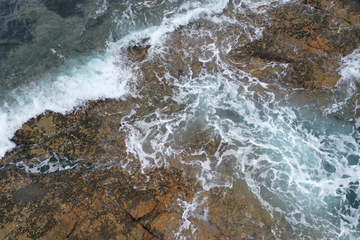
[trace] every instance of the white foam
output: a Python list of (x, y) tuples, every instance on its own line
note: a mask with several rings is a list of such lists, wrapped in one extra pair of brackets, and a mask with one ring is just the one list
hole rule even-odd
[[(38, 163), (30, 164), (28, 164), (22, 161), (16, 163), (16, 165), (18, 169), (23, 169), (25, 172), (30, 173), (51, 173), (66, 170), (75, 168), (79, 164), (79, 160), (72, 160), (71, 164), (63, 164), (60, 162), (61, 160), (56, 154), (53, 154), (53, 156), (49, 158), (42, 161), (38, 161)], [(66, 158), (62, 160), (69, 161), (70, 160)], [(54, 159), (57, 161), (52, 161)]]
[(27, 120), (40, 114), (47, 110), (63, 113), (71, 110), (76, 106), (81, 104), (87, 100), (96, 100), (106, 98), (120, 98), (130, 93), (130, 89), (127, 85), (129, 82), (134, 81), (135, 77), (131, 70), (121, 63), (121, 59), (115, 57), (110, 53), (102, 55), (93, 56), (82, 65), (77, 61), (72, 61), (73, 67), (58, 76), (50, 76), (42, 81), (34, 82), (25, 88), (24, 86), (20, 89), (16, 89), (10, 92), (6, 97), (5, 103), (0, 108), (0, 157), (4, 156), (6, 152), (16, 146), (10, 140), (16, 130), (20, 128)]
[(108, 11), (109, 3), (108, 4), (107, 0), (98, 0), (96, 3), (97, 9), (93, 12), (89, 13), (88, 17), (93, 19), (97, 19), (99, 17), (103, 15)]
[(338, 86), (345, 83), (348, 86), (350, 86), (350, 94), (354, 93), (356, 91), (357, 87), (360, 83), (360, 49), (355, 49), (352, 53), (348, 55), (343, 57), (340, 62), (341, 66), (338, 70), (341, 76), (341, 78), (338, 82)]
[[(202, 196), (202, 192), (198, 192), (191, 202), (187, 202), (181, 199), (178, 199), (178, 203), (184, 210), (182, 215), (181, 224), (181, 225), (177, 233), (174, 235), (176, 239), (190, 239), (187, 237), (192, 237), (196, 238), (196, 227), (192, 224), (191, 220), (191, 216), (201, 220), (206, 221), (208, 220), (208, 209), (206, 205), (208, 200), (207, 196)], [(190, 230), (190, 236), (184, 234), (184, 231), (188, 231), (186, 230)]]
[[(222, 0), (220, 1), (207, 1), (206, 3), (202, 3), (195, 1), (188, 1), (184, 3), (179, 7), (173, 10), (171, 16), (168, 17), (164, 16), (160, 24), (156, 26), (156, 24), (148, 26), (144, 29), (140, 29), (132, 31), (129, 35), (125, 36), (121, 41), (126, 41), (128, 42), (141, 39), (149, 39), (147, 43), (151, 45), (152, 48), (161, 46), (167, 39), (167, 34), (173, 32), (182, 26), (185, 26), (191, 22), (198, 20), (202, 18), (211, 17), (218, 13), (221, 13), (228, 3), (228, 0)], [(120, 27), (124, 20), (124, 19), (116, 19), (117, 23)], [(218, 21), (221, 19), (215, 16), (214, 21)], [(223, 21), (228, 21), (230, 20), (224, 17)], [(131, 18), (132, 20), (133, 16), (128, 16), (124, 18)], [(134, 22), (132, 25), (136, 24)]]
[[(288, 221), (300, 231), (312, 231), (325, 236), (337, 237), (344, 234), (348, 236), (359, 223), (354, 220), (360, 211), (350, 208), (352, 214), (343, 214), (340, 209), (336, 214), (328, 212), (328, 204), (348, 205), (345, 198), (339, 200), (339, 188), (346, 194), (349, 184), (358, 181), (358, 166), (349, 166), (347, 157), (351, 155), (359, 155), (354, 129), (351, 123), (338, 123), (337, 119), (322, 115), (320, 111), (305, 111), (295, 106), (279, 104), (272, 92), (252, 92), (242, 82), (234, 81), (239, 77), (232, 73), (226, 77), (220, 74), (215, 76), (207, 75), (197, 79), (187, 79), (176, 84), (180, 92), (172, 99), (187, 107), (183, 110), (170, 116), (159, 110), (153, 123), (146, 123), (141, 120), (136, 122), (136, 128), (128, 128), (129, 137), (136, 132), (136, 138), (127, 138), (128, 151), (143, 159), (152, 159), (159, 164), (163, 164), (169, 158), (180, 160), (182, 164), (191, 165), (197, 172), (197, 178), (205, 191), (215, 187), (231, 187), (236, 178), (244, 179), (253, 192), (273, 217), (276, 211), (283, 214)], [(181, 154), (185, 152), (181, 147), (182, 139), (190, 136), (195, 129), (202, 130), (211, 129), (212, 133), (220, 135), (222, 143), (226, 143), (231, 147), (221, 154), (219, 148), (215, 154), (216, 160), (210, 158), (204, 150), (199, 149), (192, 152), (193, 160), (181, 161)], [(221, 171), (221, 166), (235, 158), (235, 174), (228, 176)], [(150, 140), (153, 151), (151, 153), (144, 151), (142, 143)], [(349, 222), (340, 225), (336, 223), (340, 217)], [(184, 220), (183, 230), (190, 228), (191, 224)], [(216, 109), (227, 111), (225, 115), (218, 113)], [(152, 162), (146, 162), (146, 168), (151, 167)], [(192, 204), (186, 206), (193, 210)], [(287, 93), (291, 95), (291, 89)], [(144, 131), (135, 130), (140, 128)]]
[[(341, 66), (339, 67), (338, 72), (341, 77), (337, 83), (336, 86), (340, 93), (338, 99), (331, 105), (324, 109), (324, 114), (330, 114), (334, 113), (339, 112), (344, 108), (345, 108), (352, 96), (358, 92), (358, 88), (360, 84), (360, 49), (356, 49), (350, 54), (341, 58), (340, 63)], [(359, 107), (356, 105), (355, 114)]]
[(266, 11), (265, 9), (261, 9), (260, 7), (264, 6), (268, 6), (275, 3), (282, 4), (284, 4), (290, 2), (294, 2), (294, 0), (235, 0), (234, 3), (234, 4), (238, 9), (240, 12), (243, 11), (244, 7), (245, 7), (248, 9), (250, 9), (258, 13), (262, 13)]

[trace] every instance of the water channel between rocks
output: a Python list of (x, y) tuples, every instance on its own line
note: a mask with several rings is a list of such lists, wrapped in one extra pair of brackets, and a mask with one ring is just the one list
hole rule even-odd
[(203, 1), (35, 1), (0, 1), (1, 17), (8, 24), (1, 26), (0, 145), (0, 200), (0, 238), (9, 239), (123, 239), (276, 239), (358, 239), (360, 235), (359, 145), (360, 135), (358, 82), (360, 78), (360, 4), (356, 1), (334, 1), (332, 7), (326, 7), (330, 1), (243, 1)]

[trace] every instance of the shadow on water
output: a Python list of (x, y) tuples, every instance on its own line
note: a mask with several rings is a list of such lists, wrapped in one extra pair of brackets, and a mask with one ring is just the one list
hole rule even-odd
[(73, 16), (84, 17), (84, 11), (81, 5), (81, 4), (85, 2), (85, 0), (69, 0), (71, 1), (63, 0), (42, 0), (42, 1), (47, 8), (47, 9), (52, 11), (56, 13), (63, 18), (71, 17)]

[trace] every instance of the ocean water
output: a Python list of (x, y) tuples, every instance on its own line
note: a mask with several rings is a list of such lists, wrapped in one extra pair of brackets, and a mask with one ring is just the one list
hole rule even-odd
[[(27, 28), (21, 32), (27, 38), (9, 39), (1, 59), (0, 114), (0, 158), (15, 146), (9, 139), (23, 123), (47, 110), (65, 113), (89, 100), (108, 98), (125, 99), (131, 96), (139, 96), (133, 84), (141, 80), (141, 73), (128, 66), (125, 52), (130, 45), (151, 45), (146, 61), (162, 58), (163, 69), (170, 69), (174, 57), (169, 54), (169, 49), (173, 47), (172, 36), (179, 32), (182, 37), (181, 51), (185, 59), (195, 59), (204, 66), (199, 74), (190, 73), (173, 76), (170, 71), (164, 74), (166, 80), (172, 83), (176, 90), (171, 98), (183, 107), (177, 112), (169, 115), (164, 107), (151, 114), (151, 123), (145, 120), (147, 115), (131, 124), (126, 124), (125, 118), (119, 120), (127, 134), (126, 143), (127, 151), (140, 159), (142, 170), (160, 166), (171, 166), (175, 161), (194, 169), (194, 173), (205, 191), (216, 187), (231, 188), (235, 181), (243, 181), (274, 219), (281, 214), (291, 226), (290, 232), (296, 239), (356, 239), (360, 237), (359, 211), (360, 199), (359, 181), (360, 143), (360, 126), (358, 86), (360, 79), (360, 54), (359, 49), (341, 59), (340, 80), (336, 87), (314, 94), (282, 84), (280, 80), (286, 73), (288, 65), (272, 63), (263, 68), (281, 68), (277, 75), (266, 81), (261, 81), (248, 72), (239, 69), (228, 57), (229, 52), (239, 45), (262, 37), (263, 27), (258, 21), (244, 16), (258, 16), (266, 22), (266, 8), (291, 1), (252, 0), (234, 0), (132, 1), (128, 0), (118, 1), (102, 0), (80, 1), (59, 12), (39, 1), (12, 0), (3, 5), (3, 17), (14, 22), (17, 18)], [(203, 147), (190, 150), (188, 143), (204, 132), (211, 139), (216, 139), (219, 143), (217, 149), (210, 153)], [(184, 221), (178, 233), (180, 239), (184, 230), (191, 228), (190, 216), (202, 207), (200, 202), (184, 203)], [(273, 228), (274, 235), (281, 238), (281, 230)], [(50, 170), (66, 170), (53, 166)], [(31, 173), (35, 169), (25, 168)]]

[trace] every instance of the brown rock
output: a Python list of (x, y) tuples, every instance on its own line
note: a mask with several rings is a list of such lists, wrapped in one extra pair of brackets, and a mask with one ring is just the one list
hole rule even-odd
[(145, 192), (144, 193), (140, 192), (136, 195), (132, 195), (131, 198), (132, 200), (125, 203), (123, 207), (132, 217), (136, 220), (143, 217), (153, 211), (157, 203), (154, 199), (154, 196), (151, 195)]
[[(179, 172), (174, 172), (163, 169), (158, 169), (147, 174), (150, 178), (146, 185), (147, 190), (135, 189), (145, 183), (136, 179), (142, 179), (145, 175), (135, 172), (130, 175), (125, 171), (118, 169), (89, 171), (79, 166), (78, 170), (64, 171), (49, 175), (34, 175), (10, 169), (1, 172), (0, 182), (3, 187), (4, 183), (8, 187), (0, 189), (0, 232), (5, 234), (5, 239), (17, 239), (21, 238), (38, 239), (123, 239), (150, 239), (159, 235), (169, 238), (179, 224), (178, 218), (173, 221), (160, 212), (157, 201), (153, 200), (154, 194), (158, 198), (168, 193), (169, 189), (177, 189), (173, 186), (178, 184), (191, 186)], [(153, 220), (148, 220), (146, 224), (150, 225), (154, 224), (154, 233), (150, 232), (138, 219), (151, 213)], [(179, 194), (172, 192), (175, 201), (180, 198)], [(135, 206), (129, 211), (121, 206), (131, 206)], [(22, 180), (26, 186), (18, 185)], [(184, 194), (192, 194), (192, 190), (185, 192)], [(172, 207), (168, 206), (167, 210), (172, 212)], [(163, 180), (157, 179), (160, 173)], [(144, 199), (151, 200), (139, 200), (140, 195)], [(15, 177), (19, 182), (12, 181)], [(156, 181), (159, 185), (150, 183)], [(178, 181), (171, 181), (174, 177)]]
[(360, 19), (360, 4), (358, 1), (354, 0), (302, 0), (301, 2), (305, 4), (308, 4), (313, 7), (317, 9), (322, 9), (320, 10), (326, 11), (333, 16), (337, 18), (342, 19), (350, 24), (355, 25), (359, 25)]
[(288, 64), (289, 68), (289, 75), (282, 79), (286, 82), (308, 89), (318, 89), (335, 86), (340, 77), (337, 72), (339, 65), (340, 57), (348, 54), (360, 46), (360, 21), (354, 26), (344, 19), (332, 14), (331, 7), (321, 9), (313, 8), (303, 4), (290, 3), (280, 6), (270, 11), (271, 21), (271, 25), (266, 30), (262, 38), (246, 44), (238, 48), (234, 53), (236, 59), (252, 57), (257, 58), (254, 63), (246, 66), (256, 70), (256, 65), (263, 60), (268, 64), (275, 62)]
[(156, 204), (157, 203), (153, 200), (149, 200), (151, 201), (143, 202), (145, 201), (139, 201), (141, 202), (137, 205), (136, 209), (130, 211), (130, 213), (136, 220), (142, 217), (151, 212), (155, 208)]
[[(244, 188), (243, 184), (234, 183), (233, 188), (225, 190), (214, 189), (210, 192), (208, 204), (209, 204), (209, 222), (214, 224), (223, 226), (218, 233), (223, 239), (270, 239), (276, 239), (271, 233), (272, 226), (278, 223), (270, 221), (269, 213), (264, 210), (259, 202), (248, 189)], [(286, 239), (286, 233), (281, 236)]]
[(163, 212), (156, 216), (149, 226), (150, 229), (155, 232), (159, 235), (164, 239), (175, 239), (175, 235), (177, 230), (179, 229), (181, 221), (181, 215), (177, 213)]

